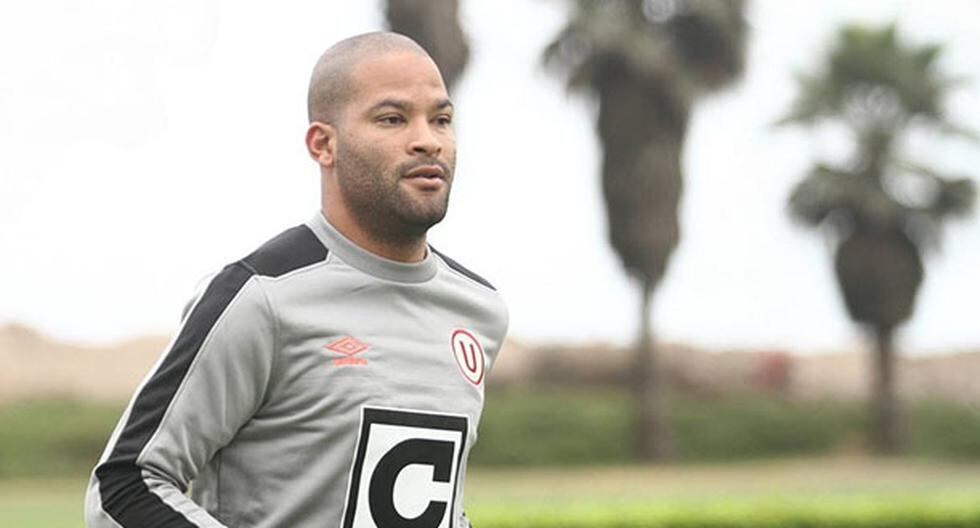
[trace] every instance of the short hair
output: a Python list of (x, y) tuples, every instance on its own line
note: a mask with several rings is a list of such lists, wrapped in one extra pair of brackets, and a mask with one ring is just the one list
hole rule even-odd
[(347, 38), (338, 42), (326, 50), (318, 60), (313, 70), (308, 92), (308, 118), (311, 123), (315, 121), (336, 123), (347, 104), (352, 100), (357, 88), (351, 80), (351, 74), (355, 66), (364, 60), (394, 51), (407, 51), (420, 53), (428, 57), (428, 53), (417, 43), (409, 37), (393, 32), (371, 32)]

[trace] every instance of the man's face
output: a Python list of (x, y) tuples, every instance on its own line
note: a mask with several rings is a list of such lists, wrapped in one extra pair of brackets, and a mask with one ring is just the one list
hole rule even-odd
[(360, 62), (351, 73), (355, 94), (344, 110), (337, 126), (336, 175), (340, 194), (351, 215), (363, 226), (382, 236), (393, 237), (419, 236), (445, 217), (455, 165), (455, 140), (452, 125), (453, 110), (437, 67), (427, 56), (411, 52), (394, 52)]

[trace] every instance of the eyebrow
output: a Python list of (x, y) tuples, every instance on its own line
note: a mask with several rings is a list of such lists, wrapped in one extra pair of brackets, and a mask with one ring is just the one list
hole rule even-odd
[[(368, 109), (369, 114), (386, 107), (392, 107), (405, 112), (409, 112), (412, 108), (413, 105), (409, 102), (404, 100), (392, 98), (385, 98)], [(450, 109), (454, 109), (454, 104), (447, 98), (443, 98), (436, 102), (435, 108), (438, 110), (449, 108)]]

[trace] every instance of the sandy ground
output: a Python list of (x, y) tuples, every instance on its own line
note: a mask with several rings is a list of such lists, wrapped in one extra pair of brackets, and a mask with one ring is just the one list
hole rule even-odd
[(0, 401), (38, 397), (67, 397), (117, 401), (126, 399), (155, 362), (160, 353), (168, 345), (168, 338), (148, 337), (103, 346), (71, 344), (50, 339), (22, 326), (9, 325), (0, 328)]
[[(0, 401), (41, 397), (63, 397), (119, 401), (128, 398), (168, 345), (169, 336), (152, 336), (104, 345), (83, 345), (57, 341), (20, 325), (0, 326)], [(799, 398), (865, 398), (869, 376), (868, 354), (795, 355), (781, 351), (706, 351), (680, 345), (665, 344), (661, 349), (664, 365), (674, 383), (687, 390), (708, 393), (722, 393), (747, 389), (769, 391)], [(544, 382), (616, 384), (623, 383), (631, 351), (598, 343), (569, 345), (531, 345), (512, 340), (506, 344), (492, 373), (491, 384), (532, 384)], [(905, 398), (938, 397), (980, 406), (980, 351), (901, 359), (898, 370), (899, 393)]]

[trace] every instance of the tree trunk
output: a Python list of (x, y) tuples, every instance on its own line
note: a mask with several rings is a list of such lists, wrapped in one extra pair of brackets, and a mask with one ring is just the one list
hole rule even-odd
[(893, 454), (899, 451), (902, 445), (898, 411), (898, 403), (895, 388), (895, 373), (894, 328), (889, 326), (874, 327), (875, 352), (873, 390), (871, 406), (872, 417), (872, 447), (875, 452), (882, 454)]
[(671, 438), (667, 427), (665, 394), (662, 373), (658, 364), (655, 344), (652, 334), (650, 319), (653, 288), (651, 282), (644, 282), (642, 291), (639, 332), (634, 356), (633, 375), (633, 385), (635, 414), (635, 450), (641, 460), (652, 461), (666, 460), (672, 453)]
[(462, 28), (459, 18), (459, 0), (387, 0), (385, 14), (391, 30), (406, 35), (414, 40), (427, 51), (437, 65), (443, 77), (447, 90), (451, 92), (466, 66), (469, 56), (469, 48), (468, 39)]

